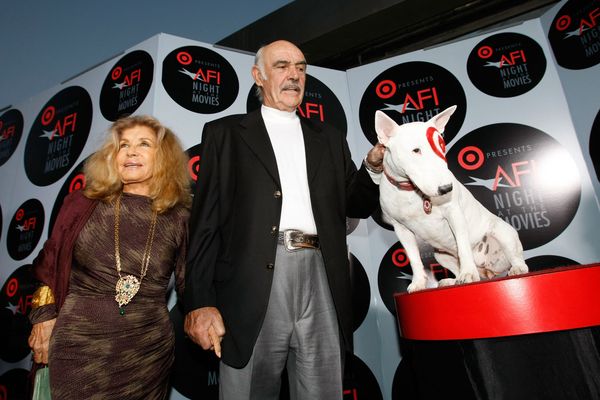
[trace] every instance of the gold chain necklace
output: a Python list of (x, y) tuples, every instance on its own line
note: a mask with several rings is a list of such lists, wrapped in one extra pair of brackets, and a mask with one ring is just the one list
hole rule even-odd
[(123, 277), (121, 273), (120, 249), (119, 230), (120, 204), (122, 193), (120, 193), (115, 204), (114, 242), (115, 246), (115, 256), (116, 268), (119, 278), (116, 285), (116, 292), (115, 299), (119, 306), (119, 312), (121, 316), (125, 314), (124, 306), (130, 302), (140, 289), (141, 283), (146, 274), (149, 265), (151, 252), (157, 219), (157, 212), (154, 210), (142, 259), (140, 275), (139, 279), (132, 275), (127, 275)]

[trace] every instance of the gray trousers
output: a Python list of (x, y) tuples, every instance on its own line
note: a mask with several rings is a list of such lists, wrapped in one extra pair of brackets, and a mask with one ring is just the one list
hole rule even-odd
[(331, 400), (342, 399), (342, 371), (340, 345), (340, 337), (337, 319), (324, 267), (322, 256), (319, 250), (305, 249), (294, 252), (287, 252), (283, 245), (278, 245), (273, 281), (266, 315), (251, 357), (247, 365), (240, 370), (220, 362), (220, 400), (278, 400), (281, 383), (281, 374), (286, 366), (290, 385), (290, 400)]

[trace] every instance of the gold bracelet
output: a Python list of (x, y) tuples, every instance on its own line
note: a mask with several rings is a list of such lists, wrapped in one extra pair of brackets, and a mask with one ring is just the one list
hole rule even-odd
[(31, 303), (32, 309), (36, 309), (42, 306), (55, 303), (53, 292), (49, 286), (44, 285), (38, 288), (33, 294)]

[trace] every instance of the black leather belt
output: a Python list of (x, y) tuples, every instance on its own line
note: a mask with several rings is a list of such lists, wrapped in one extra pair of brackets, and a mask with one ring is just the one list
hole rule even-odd
[(317, 235), (307, 234), (301, 231), (297, 230), (287, 230), (283, 231), (280, 231), (278, 235), (278, 243), (283, 244), (288, 251), (294, 251), (304, 249), (319, 249), (319, 239)]

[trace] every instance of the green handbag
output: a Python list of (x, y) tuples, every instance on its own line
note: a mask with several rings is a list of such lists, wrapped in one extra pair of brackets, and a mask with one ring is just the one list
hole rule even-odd
[(49, 369), (46, 365), (44, 368), (40, 368), (36, 371), (34, 385), (32, 400), (51, 400), (51, 396), (49, 380)]

